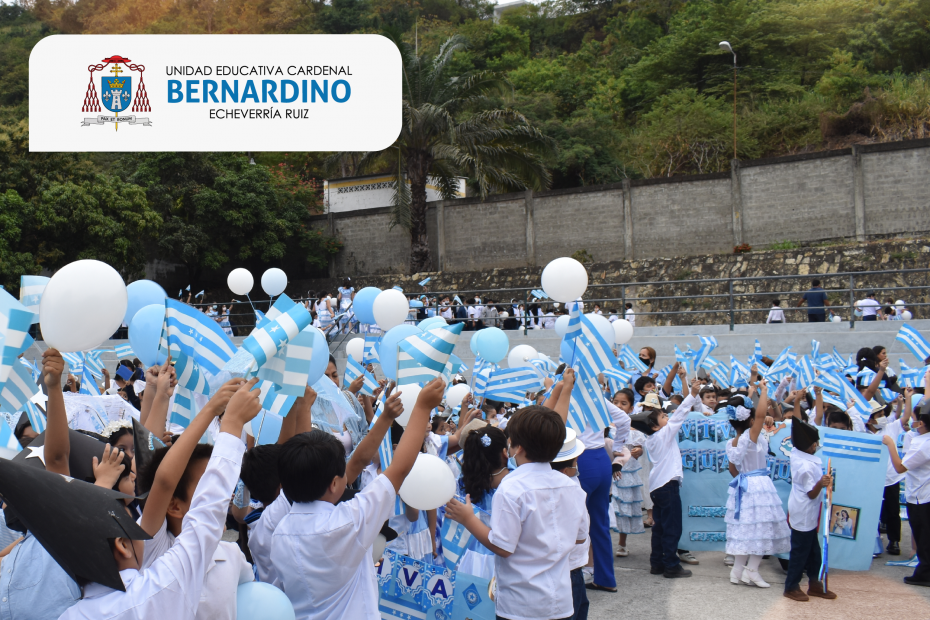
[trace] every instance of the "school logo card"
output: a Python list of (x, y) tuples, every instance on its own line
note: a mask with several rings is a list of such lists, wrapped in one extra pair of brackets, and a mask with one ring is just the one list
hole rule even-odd
[[(151, 107), (143, 80), (144, 66), (117, 54), (88, 65), (89, 80), (81, 111), (85, 113), (102, 111), (101, 106), (113, 114), (99, 114), (95, 117), (83, 118), (82, 127), (97, 125), (113, 124), (115, 130), (119, 130), (119, 124), (151, 127), (150, 118), (136, 116), (138, 112), (151, 112)], [(132, 72), (138, 73), (138, 87), (133, 91)], [(99, 80), (100, 92), (96, 90), (95, 76)]]

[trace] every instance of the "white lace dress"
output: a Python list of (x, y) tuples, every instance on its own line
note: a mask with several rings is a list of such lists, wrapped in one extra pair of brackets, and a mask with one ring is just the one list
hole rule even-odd
[[(726, 553), (733, 555), (769, 555), (790, 552), (790, 531), (780, 498), (769, 475), (746, 477), (747, 487), (742, 494), (739, 519), (736, 518), (737, 488), (729, 487), (725, 521), (727, 525)], [(768, 440), (760, 434), (756, 443), (751, 442), (750, 434), (747, 430), (739, 438), (736, 446), (732, 446), (732, 440), (727, 442), (726, 451), (728, 459), (743, 474), (767, 467)]]

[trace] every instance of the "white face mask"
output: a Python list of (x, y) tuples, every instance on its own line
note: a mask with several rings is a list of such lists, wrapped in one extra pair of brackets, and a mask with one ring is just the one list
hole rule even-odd
[(887, 417), (883, 416), (882, 417), (878, 417), (874, 418), (873, 423), (879, 428), (883, 428), (888, 425), (888, 421)]

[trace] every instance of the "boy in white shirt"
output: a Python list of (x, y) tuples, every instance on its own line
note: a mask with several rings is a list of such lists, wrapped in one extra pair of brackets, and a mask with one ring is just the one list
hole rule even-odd
[(212, 455), (201, 478), (184, 521), (184, 526), (171, 548), (141, 573), (145, 548), (142, 538), (118, 537), (109, 539), (112, 554), (124, 586), (124, 592), (96, 583), (90, 583), (84, 589), (84, 598), (62, 615), (61, 620), (99, 620), (133, 620), (141, 618), (168, 618), (186, 620), (194, 618), (200, 604), (205, 575), (221, 538), (230, 498), (235, 488), (245, 446), (239, 438), (244, 424), (254, 418), (261, 409), (258, 391), (251, 391), (257, 382), (257, 378), (250, 381), (238, 380), (241, 384), (226, 405), (219, 435), (216, 439)]
[[(677, 437), (680, 428), (697, 401), (700, 384), (696, 379), (691, 382), (689, 394), (670, 417), (663, 411), (652, 411), (632, 416), (632, 426), (646, 434), (646, 448), (652, 467), (649, 478), (649, 490), (653, 503), (652, 551), (650, 556), (651, 574), (672, 578), (691, 577), (691, 571), (682, 568), (678, 552), (678, 543), (682, 533), (682, 508), (680, 496), (680, 487), (683, 476), (682, 460)], [(687, 378), (685, 368), (679, 368), (679, 375), (684, 383)]]
[(772, 301), (773, 305), (768, 314), (766, 322), (767, 324), (774, 323), (785, 323), (785, 319), (784, 312), (780, 307), (780, 300), (777, 299)]
[(574, 613), (569, 557), (575, 547), (587, 540), (587, 525), (584, 519), (586, 495), (579, 485), (551, 467), (550, 462), (558, 456), (566, 437), (565, 416), (544, 406), (533, 405), (520, 410), (511, 419), (507, 427), (509, 438), (508, 455), (516, 460), (518, 468), (503, 479), (492, 500), (490, 528), (474, 514), (469, 495), (464, 504), (453, 499), (446, 507), (446, 517), (462, 524), (479, 542), (496, 555), (496, 572), (498, 588), (496, 611), (497, 617), (512, 620), (547, 620), (572, 618)]
[(391, 465), (352, 499), (338, 503), (346, 489), (347, 482), (354, 480), (373, 458), (381, 441), (403, 408), (387, 409), (377, 419), (373, 428), (356, 448), (347, 465), (344, 445), (330, 433), (318, 430), (295, 436), (283, 445), (279, 457), (279, 475), (283, 492), (293, 503), (289, 512), (279, 523), (272, 536), (271, 560), (299, 620), (341, 618), (356, 620), (378, 620), (380, 616), (374, 566), (371, 558), (372, 546), (385, 522), (393, 513), (396, 494), (413, 465), (424, 441), (431, 410), (441, 402), (445, 386), (442, 379), (435, 379), (421, 390), (405, 431), (397, 446)]
[[(824, 475), (821, 459), (815, 455), (819, 445), (819, 433), (816, 427), (797, 418), (792, 418), (791, 436), (793, 447), (790, 457), (792, 484), (788, 504), (788, 518), (791, 531), (791, 548), (784, 593), (784, 597), (801, 602), (808, 601), (810, 596), (827, 599), (836, 599), (836, 594), (823, 588), (823, 583), (818, 580), (821, 567), (821, 552), (819, 536), (822, 490), (832, 484), (832, 476)], [(807, 595), (800, 589), (800, 579), (806, 570), (809, 582)]]

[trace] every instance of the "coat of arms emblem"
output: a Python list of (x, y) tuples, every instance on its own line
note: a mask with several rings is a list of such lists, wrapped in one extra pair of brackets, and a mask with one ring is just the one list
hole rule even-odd
[[(144, 65), (132, 63), (130, 59), (117, 55), (103, 59), (100, 63), (88, 65), (90, 75), (89, 82), (81, 112), (102, 112), (101, 105), (113, 115), (99, 114), (94, 118), (84, 118), (81, 126), (100, 125), (112, 122), (117, 130), (120, 123), (135, 125), (151, 126), (151, 119), (136, 116), (135, 112), (150, 112), (151, 108), (143, 80)], [(94, 72), (100, 72), (100, 93), (98, 94), (94, 80)], [(138, 72), (138, 83), (134, 94), (132, 89), (133, 81), (132, 72)]]

